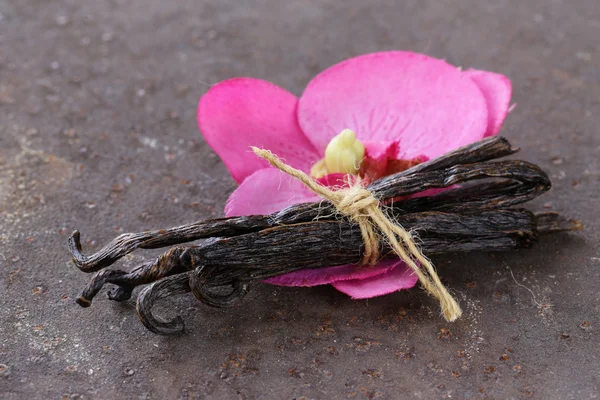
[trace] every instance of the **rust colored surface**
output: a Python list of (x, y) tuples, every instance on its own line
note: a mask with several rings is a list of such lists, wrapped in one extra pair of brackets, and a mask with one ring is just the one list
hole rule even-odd
[[(598, 205), (600, 201), (600, 13), (595, 0), (553, 1), (384, 1), (369, 5), (361, 1), (209, 1), (110, 0), (91, 2), (68, 0), (0, 0), (0, 397), (9, 399), (204, 398), (350, 398), (592, 398), (600, 393), (600, 353), (598, 349), (600, 260)], [(119, 233), (163, 228), (222, 215), (225, 200), (235, 186), (225, 168), (198, 134), (194, 115), (197, 101), (213, 82), (242, 75), (268, 79), (299, 95), (314, 74), (342, 59), (363, 53), (387, 49), (406, 49), (430, 54), (458, 65), (502, 72), (513, 80), (515, 108), (501, 132), (522, 149), (518, 157), (540, 165), (553, 178), (553, 190), (532, 202), (531, 209), (563, 212), (586, 223), (582, 232), (544, 237), (535, 248), (512, 253), (441, 257), (434, 260), (446, 285), (453, 289), (466, 313), (460, 321), (448, 325), (438, 315), (436, 302), (417, 289), (367, 301), (354, 301), (330, 288), (282, 288), (257, 284), (239, 306), (225, 310), (211, 310), (187, 295), (163, 303), (162, 315), (183, 315), (187, 329), (183, 336), (161, 337), (149, 332), (138, 322), (133, 303), (114, 304), (101, 294), (89, 309), (80, 309), (73, 300), (88, 278), (71, 264), (65, 240), (75, 228), (81, 229), (87, 251), (97, 250)], [(126, 256), (121, 266), (128, 268), (160, 253), (151, 249)]]

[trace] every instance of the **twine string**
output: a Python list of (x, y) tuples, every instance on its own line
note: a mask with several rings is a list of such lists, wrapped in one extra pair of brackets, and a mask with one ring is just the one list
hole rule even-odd
[(425, 291), (433, 296), (439, 301), (444, 318), (448, 321), (454, 321), (463, 314), (457, 302), (443, 285), (432, 264), (422, 253), (413, 240), (412, 235), (398, 224), (389, 219), (379, 206), (379, 202), (371, 192), (363, 187), (358, 180), (348, 188), (333, 190), (320, 184), (303, 172), (286, 164), (269, 150), (251, 147), (255, 154), (266, 160), (275, 167), (298, 180), (319, 196), (331, 202), (340, 213), (348, 217), (359, 226), (364, 244), (362, 265), (375, 265), (379, 258), (379, 245), (381, 240), (386, 240), (396, 255), (414, 271)]

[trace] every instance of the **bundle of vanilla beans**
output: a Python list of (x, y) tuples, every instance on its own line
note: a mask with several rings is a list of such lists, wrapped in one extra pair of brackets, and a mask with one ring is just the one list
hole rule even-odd
[[(332, 205), (325, 201), (294, 205), (270, 215), (258, 215), (207, 220), (168, 229), (122, 234), (96, 253), (89, 256), (82, 254), (79, 232), (75, 231), (68, 243), (74, 262), (81, 271), (96, 273), (77, 299), (78, 304), (86, 308), (105, 283), (114, 284), (108, 295), (111, 300), (121, 301), (129, 299), (135, 286), (149, 284), (140, 293), (137, 300), (137, 310), (143, 324), (151, 331), (160, 334), (170, 334), (182, 331), (184, 326), (181, 317), (165, 321), (151, 314), (152, 306), (158, 299), (191, 291), (201, 301), (211, 306), (224, 307), (233, 305), (247, 293), (249, 283), (303, 269), (312, 269), (361, 262), (364, 248), (360, 228), (338, 213)], [(421, 250), (426, 255), (454, 252), (481, 251), (499, 251), (530, 247), (540, 234), (580, 229), (580, 223), (562, 217), (556, 213), (534, 213), (515, 206), (528, 201), (548, 190), (551, 185), (549, 178), (538, 166), (519, 160), (492, 161), (518, 151), (503, 137), (492, 137), (464, 147), (406, 170), (373, 182), (367, 187), (395, 221), (418, 238)], [(194, 241), (207, 239), (193, 245), (173, 247), (157, 258), (143, 263), (131, 271), (104, 269), (138, 248), (147, 249), (166, 247)], [(379, 248), (383, 258), (395, 256), (384, 241)], [(432, 196), (421, 192), (440, 188), (449, 188)]]

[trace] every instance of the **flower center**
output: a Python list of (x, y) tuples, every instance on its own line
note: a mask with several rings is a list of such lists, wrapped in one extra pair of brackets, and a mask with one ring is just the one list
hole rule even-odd
[(349, 129), (345, 129), (332, 139), (327, 146), (325, 152), (325, 157), (317, 162), (313, 165), (310, 172), (311, 176), (317, 179), (329, 174), (336, 173), (351, 174), (358, 175), (361, 167), (360, 164), (365, 156), (365, 147), (356, 137), (356, 133)]

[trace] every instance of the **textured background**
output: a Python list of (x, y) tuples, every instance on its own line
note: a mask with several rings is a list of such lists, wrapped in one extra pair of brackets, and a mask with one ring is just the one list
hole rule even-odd
[[(600, 10), (596, 0), (490, 0), (372, 1), (290, 1), (38, 0), (0, 0), (0, 371), (0, 397), (8, 399), (35, 398), (310, 398), (595, 398), (600, 392), (599, 308), (600, 224), (598, 219), (600, 159)], [(212, 83), (233, 76), (245, 75), (268, 79), (298, 94), (315, 73), (347, 57), (384, 49), (404, 49), (427, 53), (458, 65), (502, 72), (512, 78), (517, 106), (502, 130), (522, 151), (519, 156), (539, 164), (553, 177), (554, 188), (530, 207), (560, 211), (586, 222), (585, 232), (543, 238), (536, 248), (518, 253), (458, 255), (435, 259), (440, 273), (457, 294), (466, 312), (462, 320), (449, 325), (439, 318), (436, 304), (418, 289), (366, 301), (353, 301), (328, 287), (308, 289), (254, 285), (242, 305), (228, 310), (208, 309), (187, 295), (165, 303), (162, 312), (184, 316), (188, 331), (180, 337), (160, 337), (146, 331), (134, 314), (134, 305), (110, 303), (102, 293), (90, 309), (80, 309), (72, 301), (89, 277), (70, 264), (65, 242), (72, 229), (81, 229), (86, 252), (95, 250), (119, 233), (164, 227), (221, 215), (226, 197), (235, 188), (222, 163), (203, 142), (195, 123), (196, 102)], [(122, 261), (128, 268), (157, 252), (138, 251)]]

